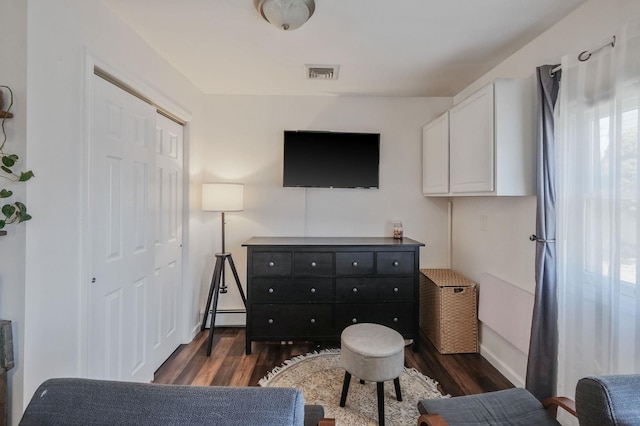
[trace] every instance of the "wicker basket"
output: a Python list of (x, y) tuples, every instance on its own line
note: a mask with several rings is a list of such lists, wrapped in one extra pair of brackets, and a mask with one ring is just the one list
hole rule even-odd
[(448, 269), (422, 269), (420, 277), (420, 326), (441, 354), (464, 353), (478, 353), (477, 288), (476, 284), (455, 272)]

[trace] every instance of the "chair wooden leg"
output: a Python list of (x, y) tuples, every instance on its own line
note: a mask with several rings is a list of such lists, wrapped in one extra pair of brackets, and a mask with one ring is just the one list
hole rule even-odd
[(347, 393), (348, 393), (349, 385), (351, 378), (351, 374), (347, 371), (345, 371), (344, 381), (343, 382), (343, 387), (340, 402), (340, 407), (344, 407), (346, 403)]
[(394, 384), (396, 395), (397, 401), (402, 401), (402, 397), (400, 385), (399, 377), (395, 379), (394, 380)]
[(378, 423), (380, 426), (384, 426), (385, 424), (384, 405), (384, 383), (382, 382), (377, 382), (377, 388), (378, 410)]

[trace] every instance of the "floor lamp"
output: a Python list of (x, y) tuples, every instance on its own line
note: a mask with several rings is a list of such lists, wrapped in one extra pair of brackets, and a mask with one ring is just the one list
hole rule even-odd
[(207, 301), (205, 313), (201, 327), (201, 331), (204, 331), (209, 314), (211, 312), (210, 330), (207, 349), (207, 357), (211, 354), (218, 297), (218, 293), (227, 293), (227, 287), (225, 281), (225, 263), (228, 261), (236, 283), (246, 309), (246, 298), (239, 279), (231, 253), (225, 252), (225, 212), (243, 210), (243, 185), (231, 183), (206, 183), (202, 185), (202, 210), (221, 212), (221, 220), (222, 252), (215, 254), (216, 260)]

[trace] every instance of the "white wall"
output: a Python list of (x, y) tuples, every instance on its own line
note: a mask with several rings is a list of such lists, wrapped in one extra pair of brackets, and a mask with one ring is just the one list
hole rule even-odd
[[(84, 206), (83, 162), (86, 154), (84, 136), (84, 88), (86, 51), (125, 75), (145, 84), (178, 106), (192, 113), (193, 120), (188, 127), (189, 143), (196, 143), (202, 138), (199, 127), (202, 96), (188, 81), (155, 53), (128, 27), (121, 22), (99, 0), (29, 0), (28, 5), (28, 101), (27, 144), (28, 164), (37, 176), (30, 185), (27, 200), (34, 219), (27, 225), (26, 248), (26, 291), (24, 339), (19, 348), (24, 354), (24, 380), (23, 393), (26, 404), (36, 388), (47, 377), (82, 376), (86, 368), (86, 329), (81, 311), (87, 291), (88, 280), (83, 279), (82, 267), (83, 251), (83, 217), (81, 213)], [(195, 314), (188, 312), (190, 319), (189, 329), (193, 328)], [(193, 293), (191, 283), (186, 282), (186, 293)], [(187, 296), (189, 305), (197, 304), (191, 296)]]
[[(528, 236), (535, 233), (535, 217), (536, 201), (534, 197), (519, 197), (515, 198), (455, 198), (453, 204), (453, 268), (477, 281), (484, 271), (533, 293), (535, 286), (535, 245), (528, 240)], [(457, 103), (493, 79), (501, 77), (528, 77), (534, 74), (536, 67), (545, 64), (557, 64), (565, 53), (575, 55), (584, 50), (606, 41), (626, 22), (634, 17), (640, 17), (640, 2), (636, 0), (590, 0), (578, 9), (468, 87), (453, 99)], [(526, 356), (487, 327), (481, 327), (482, 353), (517, 385), (523, 385), (526, 372)], [(488, 219), (487, 231), (481, 231), (480, 215), (486, 215)]]
[[(291, 96), (208, 96), (207, 101), (207, 114), (210, 119), (207, 129), (208, 143), (196, 147), (193, 157), (200, 165), (191, 167), (194, 173), (197, 169), (203, 182), (225, 181), (245, 183), (245, 211), (227, 214), (226, 249), (232, 252), (244, 285), (246, 273), (246, 250), (239, 245), (253, 236), (392, 236), (392, 221), (399, 220), (403, 222), (405, 236), (425, 243), (426, 247), (421, 249), (421, 267), (444, 267), (448, 266), (447, 200), (422, 197), (421, 152), (421, 127), (450, 106), (451, 98), (296, 97)], [(283, 133), (284, 129), (371, 132), (379, 132), (381, 136), (380, 189), (356, 189), (282, 188)], [(211, 277), (213, 253), (220, 250), (220, 227), (219, 214), (207, 213), (209, 256), (202, 280), (204, 289)], [(242, 303), (235, 289), (219, 300), (219, 308), (242, 308)]]
[[(5, 152), (17, 154), (23, 162), (19, 170), (25, 170), (26, 156), (27, 97), (26, 93), (27, 85), (26, 71), (27, 67), (27, 3), (23, 1), (1, 1), (0, 6), (0, 69), (0, 85), (10, 86), (14, 94), (13, 119), (7, 119), (5, 125), (7, 136)], [(0, 237), (0, 319), (12, 321), (14, 348), (15, 366), (8, 374), (9, 399), (8, 404), (10, 422), (18, 418), (23, 405), (22, 388), (24, 369), (24, 339), (25, 263), (26, 223), (5, 228), (8, 232), (7, 236)], [(1, 178), (0, 188), (6, 188), (14, 192), (13, 201), (25, 201), (27, 184), (13, 184)], [(7, 103), (9, 93), (3, 89)], [(6, 200), (2, 198), (0, 205), (4, 205)]]

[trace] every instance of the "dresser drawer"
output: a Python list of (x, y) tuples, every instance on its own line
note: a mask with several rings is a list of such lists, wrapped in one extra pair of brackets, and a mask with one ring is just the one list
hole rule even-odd
[(291, 274), (291, 252), (254, 252), (252, 256), (253, 275), (270, 276), (285, 276)]
[(373, 252), (336, 252), (336, 275), (340, 276), (359, 275), (369, 275), (373, 273), (374, 269), (374, 264), (373, 262), (374, 256)]
[(373, 301), (377, 300), (377, 290), (375, 281), (364, 278), (336, 278), (336, 301), (341, 302)]
[(332, 335), (334, 331), (332, 321), (332, 304), (291, 304), (287, 305), (265, 304), (253, 304), (252, 309), (251, 327), (253, 336), (260, 338), (289, 339), (294, 338)]
[(391, 251), (387, 252), (376, 252), (377, 274), (382, 275), (413, 275), (415, 271), (414, 256), (414, 252), (396, 252)]
[(346, 303), (346, 304), (336, 304), (336, 333), (341, 333), (343, 329), (350, 325), (360, 323), (373, 323), (385, 325), (396, 330), (404, 335), (413, 335), (415, 332), (414, 309), (414, 304), (410, 303)]
[(295, 275), (308, 275), (312, 276), (327, 275), (333, 275), (333, 253), (325, 252), (294, 252), (294, 266), (293, 270)]
[(378, 300), (382, 301), (401, 302), (399, 301), (413, 302), (415, 298), (414, 293), (414, 279), (411, 277), (403, 277), (399, 278), (372, 278), (371, 280), (375, 285), (377, 297)]
[(332, 278), (292, 278), (288, 277), (280, 278), (267, 278), (257, 277), (252, 279), (249, 291), (249, 297), (252, 301), (264, 303), (293, 302), (328, 302), (332, 301)]

